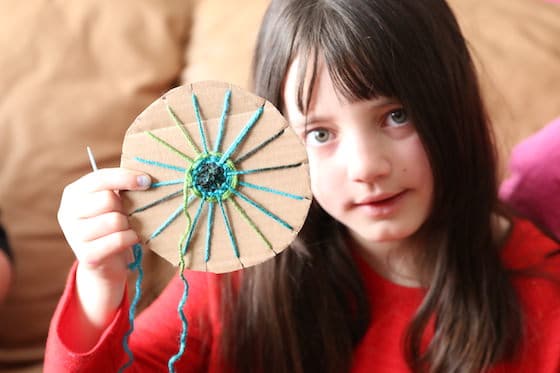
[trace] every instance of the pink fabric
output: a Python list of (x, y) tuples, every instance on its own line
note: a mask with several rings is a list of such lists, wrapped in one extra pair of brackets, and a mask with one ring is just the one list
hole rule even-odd
[(556, 238), (560, 240), (560, 116), (538, 132), (518, 144), (513, 150), (509, 164), (510, 175), (502, 184), (500, 190), (500, 198), (510, 205), (520, 214), (534, 221), (553, 234)]

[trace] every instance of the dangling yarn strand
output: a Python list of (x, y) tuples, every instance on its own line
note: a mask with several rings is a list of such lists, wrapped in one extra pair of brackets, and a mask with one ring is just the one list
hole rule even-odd
[(123, 348), (128, 356), (128, 361), (120, 367), (119, 372), (120, 373), (122, 372), (132, 365), (135, 357), (129, 347), (129, 338), (134, 330), (134, 324), (136, 309), (138, 303), (141, 297), (141, 287), (143, 278), (142, 259), (143, 252), (140, 244), (135, 244), (133, 247), (134, 261), (127, 266), (132, 270), (137, 270), (138, 273), (135, 284), (135, 293), (129, 309), (129, 323), (130, 327), (124, 336), (122, 342)]

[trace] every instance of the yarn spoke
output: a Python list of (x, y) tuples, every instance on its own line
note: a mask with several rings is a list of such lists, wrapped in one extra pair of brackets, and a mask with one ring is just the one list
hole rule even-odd
[(175, 185), (182, 184), (184, 183), (184, 179), (177, 179), (173, 180), (162, 181), (154, 183), (151, 184), (151, 188), (156, 188), (164, 186)]
[(233, 171), (233, 174), (238, 175), (250, 174), (263, 172), (274, 171), (284, 169), (293, 168), (301, 166), (303, 163), (301, 162), (297, 162), (299, 163), (287, 164), (289, 165), (274, 166), (261, 168), (245, 170), (241, 170)]
[(176, 125), (181, 131), (186, 139), (188, 143), (196, 154), (200, 154), (200, 151), (192, 138), (189, 133), (184, 124), (177, 116), (173, 110), (168, 104), (166, 107), (169, 114)]
[(240, 181), (239, 180), (239, 185), (250, 188), (275, 194), (289, 198), (297, 200), (302, 200), (307, 198), (302, 196), (301, 196), (281, 191), (271, 188), (254, 184), (246, 182)]
[(235, 237), (231, 228), (230, 222), (227, 214), (224, 208), (222, 201), (218, 201), (218, 203), (226, 229), (234, 253), (237, 258), (240, 258), (239, 250), (236, 241)]
[(154, 201), (146, 205), (140, 207), (136, 209), (129, 214), (129, 216), (131, 216), (135, 214), (149, 209), (169, 200), (173, 199), (182, 195), (183, 194), (183, 190), (178, 190)]
[(160, 144), (164, 146), (187, 161), (187, 162), (192, 163), (193, 159), (182, 152), (164, 140), (149, 131), (145, 132), (153, 139)]
[(227, 90), (226, 94), (225, 94), (222, 112), (219, 124), (219, 129), (214, 147), (214, 152), (218, 152), (221, 148), (221, 144), (224, 133), (225, 127), (225, 122), (229, 111), (231, 95), (231, 90)]
[(192, 103), (195, 115), (195, 116), (198, 126), (200, 136), (204, 151), (204, 154), (208, 154), (208, 150), (207, 141), (200, 112), (200, 108), (198, 102), (197, 96), (193, 92), (191, 96), (192, 98)]
[(147, 241), (148, 242), (152, 240), (158, 236), (181, 214), (183, 208), (182, 204), (152, 233)]
[(214, 214), (214, 203), (209, 203), (208, 209), (207, 224), (206, 240), (205, 251), (205, 262), (208, 262), (210, 258), (210, 249), (212, 233), (213, 222)]
[(235, 190), (232, 190), (232, 193), (239, 197), (256, 208), (267, 216), (271, 218), (278, 223), (286, 228), (293, 231), (293, 227), (282, 219), (262, 206), (245, 195)]
[(243, 161), (250, 157), (268, 145), (273, 141), (278, 138), (285, 132), (285, 128), (282, 128), (281, 130), (272, 136), (267, 139), (266, 140), (235, 160), (235, 164)]
[(138, 162), (141, 163), (156, 167), (172, 170), (184, 173), (185, 171), (186, 173), (186, 168), (169, 164), (161, 162), (146, 159), (139, 157), (134, 157), (133, 159)]
[(244, 209), (239, 204), (236, 200), (232, 198), (230, 199), (229, 199), (237, 211), (248, 224), (263, 241), (267, 247), (271, 250), (276, 254), (276, 251), (274, 250), (272, 245), (265, 235), (262, 232), (254, 222), (248, 215)]
[(238, 146), (242, 143), (246, 136), (253, 127), (257, 122), (262, 114), (264, 110), (264, 106), (260, 106), (255, 112), (248, 122), (233, 142), (222, 156), (219, 163), (223, 163), (230, 158), (231, 154), (236, 151)]

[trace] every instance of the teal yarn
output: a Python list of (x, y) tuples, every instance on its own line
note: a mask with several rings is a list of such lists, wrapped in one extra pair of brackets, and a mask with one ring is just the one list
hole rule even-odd
[(217, 136), (214, 147), (214, 151), (216, 154), (220, 150), (224, 132), (225, 128), (225, 122), (229, 111), (231, 96), (231, 90), (228, 90), (225, 95), (223, 107), (221, 116), (220, 118), (218, 135)]
[(274, 220), (281, 225), (290, 230), (293, 230), (293, 227), (288, 223), (259, 204), (243, 194), (232, 189), (232, 193), (244, 200), (257, 209)]
[(189, 288), (188, 282), (184, 275), (184, 271), (182, 269), (180, 272), (180, 277), (183, 284), (183, 292), (177, 309), (181, 322), (182, 326), (179, 341), (179, 349), (177, 353), (171, 357), (168, 361), (168, 371), (171, 373), (176, 373), (174, 365), (183, 355), (186, 348), (187, 337), (188, 331), (188, 321), (185, 315), (183, 310), (187, 300)]
[(134, 157), (134, 160), (138, 162), (158, 167), (172, 170), (180, 172), (185, 172), (186, 168), (168, 164), (151, 160), (146, 159), (139, 157)]
[(184, 183), (184, 179), (178, 179), (174, 180), (162, 181), (160, 182), (152, 183), (150, 187), (153, 188), (154, 188), (171, 185), (177, 185), (182, 184)]
[(261, 116), (264, 110), (264, 106), (260, 106), (255, 112), (248, 122), (233, 142), (223, 154), (220, 160), (220, 163), (226, 162), (229, 158), (236, 150), (238, 146), (242, 143), (246, 136), (253, 127), (257, 122)]
[(214, 203), (210, 203), (208, 207), (207, 226), (206, 238), (205, 249), (205, 260), (206, 264), (209, 261), (210, 257), (210, 247), (211, 243), (212, 231), (214, 215)]
[[(170, 119), (181, 132), (191, 149), (191, 152), (182, 152), (183, 146), (177, 146), (175, 141), (169, 142), (165, 140), (170, 133), (155, 131), (157, 135), (149, 131), (144, 132), (159, 146), (158, 151), (164, 150), (179, 157), (179, 161), (164, 162), (138, 157), (131, 158), (135, 161), (151, 167), (167, 170), (177, 174), (167, 180), (158, 180), (151, 184), (151, 188), (161, 189), (161, 194), (154, 194), (162, 197), (147, 202), (130, 213), (130, 215), (140, 214), (166, 202), (175, 203), (177, 198), (182, 197), (182, 201), (162, 221), (149, 236), (145, 243), (162, 239), (162, 233), (173, 224), (174, 228), (178, 223), (177, 219), (184, 213), (188, 221), (178, 245), (179, 265), (179, 274), (183, 289), (177, 308), (181, 329), (179, 333), (178, 350), (167, 362), (168, 371), (174, 373), (176, 364), (182, 357), (187, 347), (189, 323), (184, 311), (189, 293), (189, 284), (185, 275), (186, 255), (192, 243), (197, 240), (199, 228), (204, 252), (203, 256), (207, 271), (212, 255), (212, 241), (217, 232), (215, 226), (217, 215), (221, 215), (225, 232), (219, 232), (227, 235), (233, 254), (243, 269), (244, 267), (236, 236), (232, 226), (238, 222), (232, 220), (232, 216), (242, 219), (264, 243), (263, 249), (267, 248), (276, 253), (271, 243), (259, 226), (245, 209), (256, 209), (285, 228), (294, 231), (294, 227), (243, 192), (253, 190), (295, 200), (302, 200), (310, 198), (268, 187), (247, 182), (242, 179), (244, 175), (293, 168), (303, 166), (302, 162), (261, 167), (247, 170), (238, 169), (238, 164), (259, 152), (284, 134), (287, 130), (285, 126), (239, 155), (239, 150), (264, 113), (264, 104), (257, 107), (231, 143), (227, 147), (223, 145), (231, 102), (232, 90), (228, 89), (225, 93), (217, 130), (216, 140), (208, 139), (197, 96), (192, 92), (191, 101), (197, 126), (190, 131), (172, 107), (166, 103), (166, 109)], [(123, 347), (128, 357), (127, 362), (120, 368), (119, 373), (132, 365), (134, 358), (127, 341), (134, 330), (134, 317), (141, 290), (142, 273), (141, 264), (141, 245), (135, 245), (134, 249), (135, 259), (130, 268), (139, 272), (136, 285), (136, 292), (129, 311), (130, 328), (123, 338)], [(195, 143), (190, 132), (198, 133), (200, 147)], [(190, 205), (197, 197), (200, 204), (196, 207)], [(188, 209), (197, 209), (192, 219)], [(182, 190), (177, 189), (182, 183)]]
[(206, 136), (201, 117), (200, 110), (197, 97), (193, 91), (192, 96), (192, 103), (194, 110), (195, 115), (198, 126), (199, 132), (203, 147), (204, 153), (204, 154), (208, 154), (208, 149)]
[[(235, 255), (238, 258), (240, 258), (239, 250), (236, 241), (235, 237), (232, 231), (230, 222), (227, 214), (225, 211), (223, 204), (221, 200), (218, 200), (218, 202), (220, 209), (229, 238)], [(241, 262), (242, 266), (244, 265)]]
[(240, 180), (239, 185), (250, 188), (267, 192), (283, 196), (289, 198), (297, 200), (301, 200), (306, 199), (305, 197), (285, 192), (271, 188), (258, 185), (246, 182), (241, 181)]
[(142, 259), (143, 254), (141, 244), (135, 244), (132, 249), (133, 249), (134, 261), (127, 266), (132, 270), (137, 270), (138, 274), (135, 283), (135, 293), (129, 309), (128, 319), (129, 317), (129, 328), (123, 337), (122, 344), (123, 348), (128, 356), (128, 361), (119, 368), (119, 373), (131, 366), (134, 360), (133, 354), (129, 347), (129, 339), (134, 330), (134, 322), (137, 305), (141, 297), (141, 287), (143, 278)]

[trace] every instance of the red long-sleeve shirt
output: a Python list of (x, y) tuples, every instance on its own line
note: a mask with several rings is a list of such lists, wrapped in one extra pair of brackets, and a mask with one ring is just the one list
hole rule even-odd
[[(544, 236), (531, 224), (526, 221), (517, 221), (502, 252), (503, 262), (507, 268), (515, 269), (532, 267), (559, 280), (551, 280), (545, 276), (536, 277), (518, 276), (512, 280), (522, 305), (524, 318), (524, 340), (514, 360), (501, 363), (491, 369), (493, 373), (503, 372), (511, 373), (520, 372), (560, 373), (560, 255), (549, 255), (558, 249), (558, 245)], [(409, 288), (392, 283), (380, 276), (361, 260), (357, 259), (372, 306), (372, 321), (364, 337), (355, 350), (351, 373), (388, 372), (394, 373), (408, 372), (403, 353), (403, 334), (424, 296), (424, 290), (420, 288)], [(128, 303), (124, 300), (114, 319), (100, 339), (96, 346), (86, 353), (75, 353), (71, 348), (74, 339), (79, 337), (80, 331), (65, 329), (65, 320), (76, 316), (71, 314), (69, 305), (76, 301), (74, 270), (69, 276), (66, 290), (59, 304), (51, 324), (45, 362), (45, 372), (116, 372), (126, 358), (122, 346), (123, 335), (128, 328)], [(184, 356), (175, 366), (177, 372), (221, 372), (217, 347), (221, 329), (218, 314), (219, 296), (218, 275), (201, 273), (187, 273), (190, 286), (189, 297), (185, 309), (190, 322), (187, 346)], [(159, 298), (137, 318), (130, 345), (135, 354), (135, 361), (129, 372), (166, 372), (168, 358), (177, 352), (180, 323), (176, 310), (182, 291), (182, 284), (176, 277), (169, 285)]]

